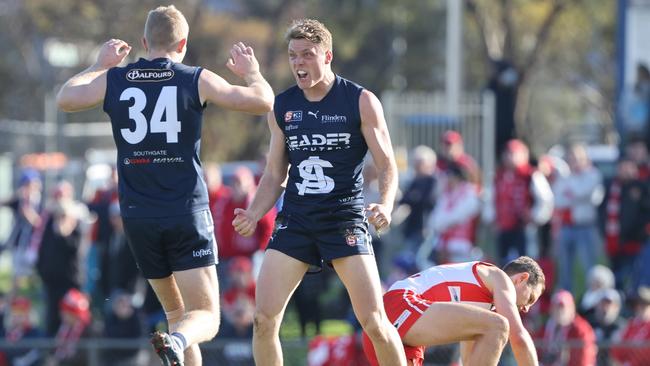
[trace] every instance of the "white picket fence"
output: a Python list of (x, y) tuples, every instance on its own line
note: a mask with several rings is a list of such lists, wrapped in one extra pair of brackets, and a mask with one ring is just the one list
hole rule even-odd
[(493, 93), (487, 92), (462, 95), (457, 105), (448, 104), (444, 93), (436, 92), (432, 93), (416, 92), (394, 92), (390, 91), (382, 94), (382, 102), (392, 140), (396, 153), (399, 167), (403, 169), (408, 160), (407, 153), (414, 147), (420, 145), (426, 145), (439, 152), (442, 134), (447, 130), (455, 130), (462, 134), (466, 152), (476, 159), (481, 168), (484, 182), (492, 181), (496, 161), (495, 150), (495, 102)]

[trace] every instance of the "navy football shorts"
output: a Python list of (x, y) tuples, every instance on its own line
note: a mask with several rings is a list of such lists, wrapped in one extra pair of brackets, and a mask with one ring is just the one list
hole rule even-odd
[(362, 215), (340, 215), (313, 217), (280, 212), (277, 216), (273, 233), (267, 249), (274, 249), (303, 262), (321, 268), (323, 262), (330, 264), (332, 260), (355, 255), (374, 255), (371, 239), (368, 228), (368, 223)]
[(145, 278), (150, 279), (158, 279), (168, 277), (173, 272), (215, 265), (217, 261), (217, 248), (214, 233), (214, 224), (209, 210), (204, 210), (192, 214), (160, 218), (123, 218), (124, 228), (129, 245), (137, 263)]

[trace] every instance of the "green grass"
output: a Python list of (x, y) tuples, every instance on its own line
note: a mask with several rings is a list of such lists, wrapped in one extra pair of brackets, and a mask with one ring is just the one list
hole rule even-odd
[[(306, 339), (301, 339), (300, 325), (296, 311), (290, 306), (286, 311), (280, 331), (280, 337), (283, 348), (284, 364), (288, 366), (304, 366), (306, 363), (309, 342), (316, 334), (314, 325), (308, 325)], [(328, 336), (338, 336), (350, 334), (353, 330), (351, 326), (347, 321), (338, 319), (322, 320), (321, 327), (321, 335)]]
[(10, 290), (11, 286), (11, 279), (12, 275), (11, 266), (11, 256), (9, 251), (5, 250), (0, 256), (0, 291), (6, 293)]

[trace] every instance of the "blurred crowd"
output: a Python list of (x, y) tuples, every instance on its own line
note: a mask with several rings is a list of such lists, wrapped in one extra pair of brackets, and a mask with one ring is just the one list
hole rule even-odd
[[(535, 258), (546, 272), (547, 291), (524, 319), (537, 341), (542, 365), (650, 365), (650, 257), (650, 156), (648, 152), (650, 104), (650, 74), (645, 66), (638, 66), (638, 81), (621, 102), (625, 136), (613, 175), (592, 163), (587, 147), (579, 142), (532, 157), (527, 144), (514, 138), (504, 144), (494, 177), (485, 178), (474, 158), (465, 152), (462, 133), (450, 130), (441, 135), (437, 151), (427, 146), (417, 146), (409, 153), (409, 169), (400, 179), (401, 190), (393, 214), (392, 230), (380, 236), (373, 231), (373, 244), (385, 286), (432, 265), (481, 259), (501, 265), (523, 254)], [(50, 352), (11, 347), (0, 353), (0, 365), (85, 365), (85, 359), (76, 346), (85, 336), (136, 340), (165, 325), (165, 316), (146, 281), (140, 276), (124, 235), (117, 196), (117, 177), (115, 173), (85, 199), (77, 199), (72, 184), (62, 179), (45, 192), (40, 172), (25, 168), (18, 179), (14, 195), (1, 202), (14, 213), (10, 234), (1, 247), (2, 255), (11, 258), (10, 289), (0, 295), (0, 336), (8, 343), (44, 337), (55, 339), (56, 347)], [(222, 321), (219, 338), (251, 340), (255, 301), (255, 281), (263, 252), (276, 226), (275, 217), (282, 205), (282, 200), (261, 220), (253, 237), (238, 236), (231, 225), (234, 209), (247, 207), (257, 187), (264, 161), (253, 167), (243, 164), (227, 172), (211, 161), (203, 165), (218, 246)], [(336, 284), (330, 268), (325, 267), (321, 273), (307, 274), (291, 300), (300, 328), (300, 337), (311, 337), (309, 365), (361, 364), (354, 337), (319, 337), (324, 320), (341, 318), (359, 331), (343, 287)], [(136, 349), (107, 349), (111, 365), (142, 365), (143, 353)], [(375, 202), (379, 194), (376, 171), (370, 158), (364, 170), (366, 202)]]

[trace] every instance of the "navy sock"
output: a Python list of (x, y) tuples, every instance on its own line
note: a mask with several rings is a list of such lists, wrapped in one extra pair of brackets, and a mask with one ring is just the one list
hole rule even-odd
[(187, 347), (187, 342), (185, 338), (182, 334), (178, 332), (175, 332), (171, 334), (171, 336), (184, 351)]

